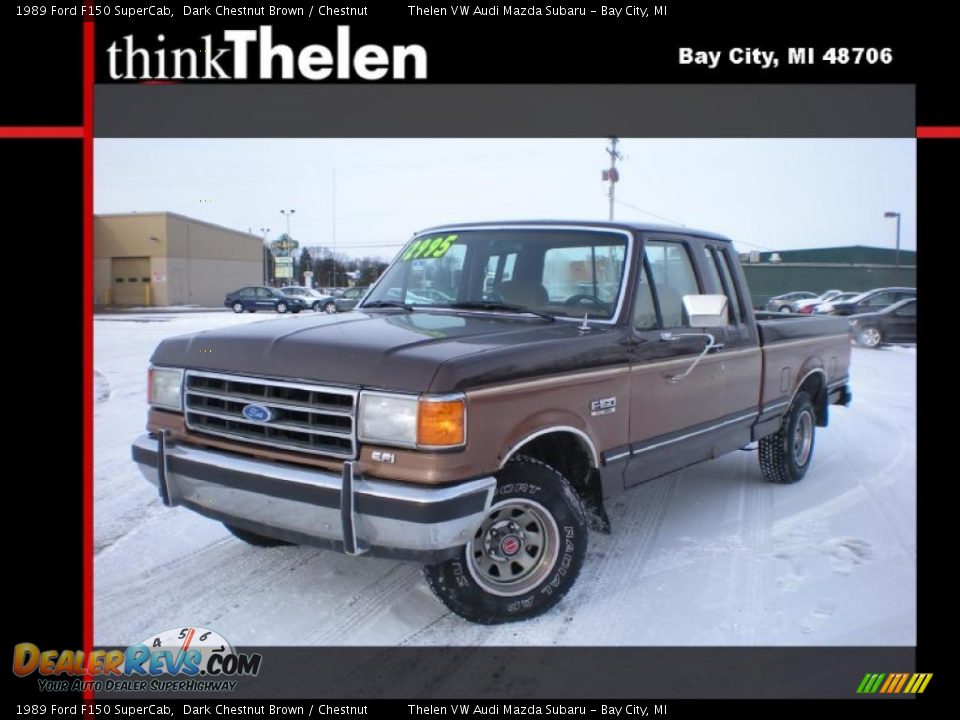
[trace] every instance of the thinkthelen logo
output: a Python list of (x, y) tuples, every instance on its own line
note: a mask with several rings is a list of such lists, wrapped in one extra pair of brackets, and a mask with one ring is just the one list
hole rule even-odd
[(355, 47), (349, 25), (337, 26), (335, 45), (311, 44), (298, 48), (274, 41), (272, 26), (264, 25), (255, 30), (224, 30), (220, 39), (210, 34), (201, 36), (194, 47), (166, 47), (166, 35), (159, 34), (150, 38), (148, 48), (133, 33), (107, 46), (109, 77), (114, 80), (270, 80), (274, 79), (320, 81), (329, 79), (377, 81), (389, 77), (393, 79), (427, 79), (427, 51), (422, 45), (394, 45), (389, 48), (374, 44), (363, 44)]
[(932, 673), (867, 673), (861, 681), (857, 689), (857, 694), (923, 694), (932, 678)]

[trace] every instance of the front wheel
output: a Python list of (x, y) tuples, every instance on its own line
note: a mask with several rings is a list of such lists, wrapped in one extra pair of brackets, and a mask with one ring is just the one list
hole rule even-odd
[(243, 313), (244, 311), (244, 306), (242, 302), (235, 302), (232, 306), (233, 311), (238, 314)]
[(283, 314), (287, 312), (288, 308), (287, 303), (281, 301), (276, 304), (276, 312)]
[(336, 314), (337, 310), (335, 303), (331, 302), (327, 302), (322, 308), (324, 313), (331, 314)]
[(799, 391), (782, 421), (781, 429), (776, 433), (766, 436), (759, 441), (759, 461), (763, 477), (770, 482), (781, 484), (792, 484), (802, 479), (808, 470), (813, 455), (816, 420), (812, 397), (805, 391)]
[(781, 306), (781, 307), (779, 311), (781, 313), (791, 313), (791, 308), (788, 306)]
[(855, 339), (858, 345), (868, 348), (876, 348), (882, 343), (882, 334), (878, 327), (865, 327), (858, 330)]
[(519, 457), (508, 464), (498, 475), (493, 502), (472, 538), (454, 559), (424, 567), (424, 573), (433, 592), (450, 610), (471, 621), (484, 624), (496, 624), (530, 619), (548, 611), (569, 591), (578, 575), (586, 554), (588, 529), (582, 505), (568, 480), (554, 468), (531, 458)]

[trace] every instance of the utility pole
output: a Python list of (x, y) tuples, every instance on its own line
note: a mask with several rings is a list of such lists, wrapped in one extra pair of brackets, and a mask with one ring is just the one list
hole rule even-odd
[(609, 138), (611, 144), (606, 150), (610, 157), (611, 164), (609, 169), (604, 170), (602, 176), (603, 181), (609, 182), (609, 188), (608, 192), (609, 200), (609, 220), (614, 220), (615, 190), (615, 186), (619, 179), (619, 173), (616, 166), (617, 160), (623, 159), (621, 153), (616, 149), (619, 141), (615, 135)]

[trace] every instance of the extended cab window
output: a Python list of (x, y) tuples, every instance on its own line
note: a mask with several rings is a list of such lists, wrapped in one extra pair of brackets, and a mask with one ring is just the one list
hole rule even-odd
[(741, 306), (737, 292), (737, 287), (733, 279), (726, 255), (722, 249), (705, 245), (704, 250), (706, 254), (706, 264), (709, 272), (717, 283), (717, 292), (727, 295), (728, 301), (728, 311), (731, 324), (738, 325), (742, 322)]
[(682, 243), (656, 240), (648, 240), (645, 244), (644, 254), (652, 275), (652, 281), (664, 328), (679, 327), (683, 326), (683, 314), (682, 299), (684, 295), (700, 294), (700, 290), (687, 249)]

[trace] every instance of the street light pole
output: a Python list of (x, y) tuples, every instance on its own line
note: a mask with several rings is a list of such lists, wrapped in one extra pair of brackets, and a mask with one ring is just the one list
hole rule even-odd
[(290, 237), (290, 216), (295, 213), (295, 209), (288, 209), (290, 210), (281, 209), (280, 211), (286, 218), (287, 236)]
[(260, 230), (263, 240), (262, 258), (263, 264), (263, 284), (267, 286), (269, 278), (268, 268), (269, 262), (267, 257), (268, 249), (266, 244), (268, 239), (268, 235), (270, 231), (270, 228), (261, 227)]
[(901, 228), (901, 213), (899, 212), (889, 211), (884, 213), (884, 218), (896, 218), (896, 235), (895, 258), (895, 273), (894, 284), (899, 287), (900, 281), (900, 250)]

